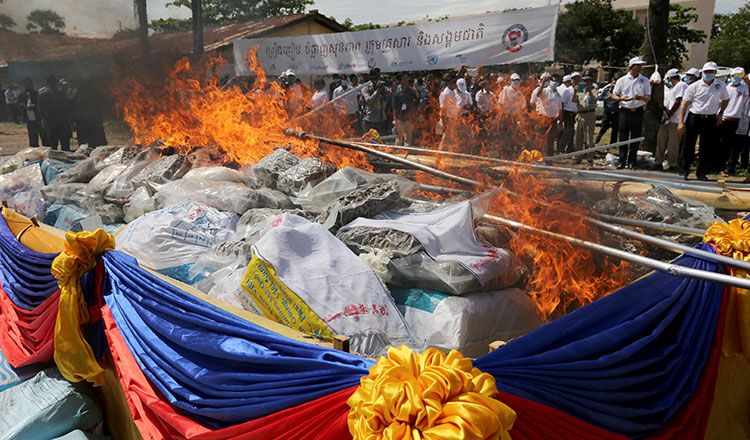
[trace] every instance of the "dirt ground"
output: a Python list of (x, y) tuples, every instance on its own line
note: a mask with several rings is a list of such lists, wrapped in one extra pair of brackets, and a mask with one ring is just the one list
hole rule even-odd
[[(0, 122), (0, 146), (2, 155), (14, 154), (20, 150), (29, 146), (27, 130), (25, 124), (18, 124), (10, 122)], [(121, 121), (115, 120), (105, 121), (105, 131), (109, 145), (120, 145), (131, 141), (132, 135), (128, 127)], [(74, 137), (71, 141), (71, 149), (76, 149), (78, 145), (77, 141)]]

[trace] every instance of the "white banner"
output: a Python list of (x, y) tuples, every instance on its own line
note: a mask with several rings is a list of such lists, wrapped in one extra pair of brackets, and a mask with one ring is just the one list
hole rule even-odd
[(277, 75), (290, 68), (298, 75), (321, 75), (335, 73), (366, 72), (377, 66), (384, 72), (444, 69), (456, 68), (462, 65), (475, 66), (530, 62), (549, 61), (554, 59), (554, 44), (558, 13), (558, 5), (531, 9), (398, 27), (361, 31), (274, 38), (238, 39), (233, 40), (236, 75), (250, 75), (246, 55), (249, 50), (257, 45), (260, 64), (268, 75)]

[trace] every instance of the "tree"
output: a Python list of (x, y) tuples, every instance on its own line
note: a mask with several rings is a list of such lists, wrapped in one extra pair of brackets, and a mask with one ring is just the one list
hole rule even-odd
[(686, 43), (701, 43), (706, 39), (706, 34), (701, 30), (688, 28), (689, 24), (697, 21), (698, 15), (694, 12), (696, 7), (684, 7), (678, 4), (670, 4), (669, 12), (669, 20), (666, 44), (666, 60), (669, 65), (674, 66), (681, 66), (686, 57), (687, 51)]
[(736, 13), (723, 15), (715, 15), (714, 20), (708, 54), (709, 59), (716, 62), (720, 65), (727, 66), (737, 66), (750, 67), (750, 42), (747, 38), (747, 30), (750, 29), (750, 4), (745, 4)]
[(139, 22), (138, 35), (140, 41), (142, 55), (147, 56), (150, 52), (150, 47), (148, 37), (147, 3), (147, 0), (134, 0), (135, 11)]
[(31, 33), (49, 34), (58, 35), (64, 35), (65, 21), (63, 17), (51, 10), (47, 10), (35, 9), (27, 17), (27, 22), (26, 29)]
[[(224, 24), (248, 21), (250, 20), (290, 14), (303, 13), (307, 6), (314, 4), (314, 0), (202, 0), (202, 16), (204, 25), (217, 24)], [(164, 19), (151, 21), (152, 29), (162, 32), (190, 29), (192, 25), (192, 19)], [(166, 4), (170, 6), (186, 7), (191, 8), (191, 0), (174, 0)]]
[(579, 64), (584, 64), (595, 59), (607, 65), (622, 65), (639, 50), (643, 41), (643, 28), (627, 11), (617, 11), (612, 8), (611, 0), (578, 0), (565, 6), (565, 10), (559, 15), (556, 33), (555, 50), (555, 57), (557, 61)]
[[(658, 64), (662, 77), (665, 73), (666, 67), (663, 60), (667, 59), (667, 44), (669, 31), (670, 9), (670, 0), (650, 0), (649, 5), (643, 52), (646, 63), (642, 73), (649, 78)], [(645, 138), (641, 148), (647, 151), (655, 152), (657, 137), (663, 111), (663, 84), (652, 84), (651, 97), (646, 106), (643, 123), (643, 129), (642, 133)]]
[(0, 14), (0, 31), (4, 31), (8, 32), (13, 30), (11, 29), (16, 26), (16, 22), (9, 16), (5, 14)]

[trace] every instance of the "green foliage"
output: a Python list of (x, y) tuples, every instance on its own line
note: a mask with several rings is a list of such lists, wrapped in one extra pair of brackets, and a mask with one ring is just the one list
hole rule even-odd
[(644, 29), (632, 16), (630, 12), (613, 10), (611, 0), (577, 0), (572, 3), (566, 4), (563, 12), (559, 14), (556, 32), (555, 53), (556, 60), (569, 63), (584, 64), (593, 60), (598, 60), (605, 64), (623, 65), (627, 59), (636, 54), (642, 45), (644, 34)]
[(4, 14), (0, 14), (0, 31), (12, 31), (13, 26), (16, 26), (16, 22), (9, 16)]
[[(307, 6), (314, 4), (314, 0), (202, 0), (204, 24), (224, 24), (241, 22), (282, 15), (303, 13)], [(191, 28), (191, 19), (184, 20), (171, 18), (152, 21), (150, 27), (159, 32), (171, 32)], [(166, 5), (191, 8), (191, 0), (173, 0)]]
[(58, 35), (64, 35), (65, 21), (63, 17), (51, 10), (47, 10), (35, 9), (27, 17), (27, 22), (26, 29), (31, 33), (49, 34)]
[(741, 66), (746, 68), (750, 67), (750, 40), (747, 39), (747, 33), (750, 28), (750, 3), (745, 3), (736, 13), (714, 16), (714, 26), (712, 30), (712, 37), (709, 44), (709, 59), (716, 62), (720, 65), (727, 66)]
[(697, 21), (698, 15), (694, 12), (696, 7), (684, 7), (677, 4), (670, 4), (670, 11), (666, 52), (668, 66), (681, 66), (683, 61), (687, 58), (687, 43), (699, 43), (705, 40), (706, 34), (701, 30), (687, 28), (689, 24)]

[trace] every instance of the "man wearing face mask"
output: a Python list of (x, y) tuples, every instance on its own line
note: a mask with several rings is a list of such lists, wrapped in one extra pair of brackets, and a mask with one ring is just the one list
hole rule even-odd
[(559, 135), (562, 117), (563, 101), (560, 95), (557, 91), (558, 87), (557, 76), (548, 82), (543, 83), (546, 85), (540, 92), (536, 102), (537, 106), (537, 111), (544, 121), (540, 126), (540, 128), (544, 134), (546, 141), (544, 155), (549, 156), (554, 154), (554, 142)]
[(532, 91), (529, 102), (530, 107), (530, 111), (538, 109), (538, 102), (540, 98), (540, 92), (547, 86), (551, 76), (547, 71), (541, 74), (537, 87)]
[[(618, 79), (610, 98), (620, 102), (619, 127), (619, 133), (620, 141), (630, 140), (641, 136), (644, 112), (645, 107), (650, 98), (651, 92), (651, 86), (648, 79), (640, 73), (645, 62), (639, 57), (634, 57), (629, 62), (629, 73)], [(633, 143), (619, 147), (619, 160), (618, 169), (627, 168), (631, 169), (635, 167), (639, 143)]]
[[(729, 95), (726, 85), (722, 82), (714, 79), (718, 68), (715, 62), (707, 62), (701, 70), (702, 79), (688, 86), (680, 108), (680, 119), (677, 131), (684, 134), (685, 140), (680, 157), (682, 174), (686, 180), (694, 158), (696, 140), (700, 137), (697, 177), (700, 180), (707, 180), (706, 174), (716, 165), (717, 160), (718, 134), (717, 125), (723, 118), (723, 114), (729, 102)], [(687, 115), (687, 123), (683, 122), (684, 115)]]
[(657, 144), (655, 156), (655, 163), (657, 167), (661, 166), (666, 152), (670, 169), (674, 170), (678, 167), (680, 143), (682, 136), (678, 131), (679, 111), (684, 93), (687, 88), (687, 84), (680, 80), (680, 75), (678, 70), (673, 68), (666, 73), (665, 78), (667, 87), (670, 88), (668, 101), (664, 113), (664, 119), (657, 135)]
[[(744, 68), (740, 67), (735, 67), (732, 71), (731, 81), (728, 88), (729, 96), (729, 102), (723, 114), (723, 118), (720, 126), (721, 136), (721, 151), (724, 155), (724, 161), (726, 161), (726, 171), (722, 170), (722, 174), (724, 177), (735, 174), (738, 160), (740, 156), (747, 144), (747, 136), (737, 134), (740, 121), (741, 120), (745, 102), (748, 96), (748, 87), (743, 81), (745, 74)], [(747, 155), (742, 154), (743, 163), (741, 165), (741, 169), (746, 169), (748, 165), (747, 160)]]
[[(345, 75), (341, 78), (340, 85), (333, 90), (333, 97), (337, 110), (347, 118), (349, 127), (351, 127), (355, 134), (359, 136), (359, 131), (357, 128), (359, 124), (358, 111), (359, 107), (357, 94), (350, 85)], [(358, 81), (358, 77), (352, 74), (353, 80)]]
[(517, 73), (513, 73), (510, 77), (510, 85), (504, 87), (499, 96), (498, 101), (502, 108), (502, 112), (512, 117), (515, 117), (521, 114), (524, 106), (524, 99), (523, 94), (520, 89), (520, 85), (521, 81), (520, 77)]

